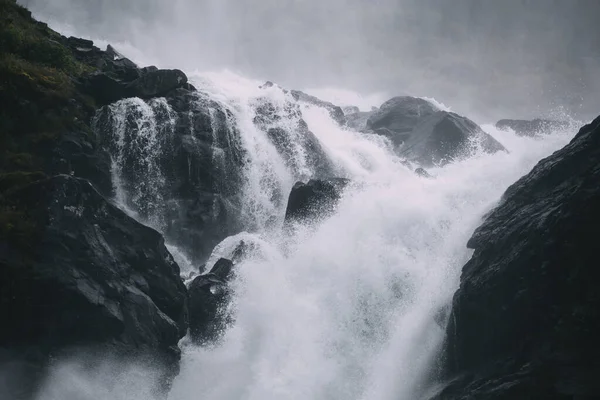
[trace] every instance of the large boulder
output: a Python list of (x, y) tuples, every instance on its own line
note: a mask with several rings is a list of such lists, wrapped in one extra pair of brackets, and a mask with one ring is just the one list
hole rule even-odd
[(286, 223), (293, 222), (304, 222), (316, 218), (328, 216), (333, 212), (345, 188), (351, 181), (344, 178), (331, 178), (324, 180), (311, 180), (306, 183), (298, 182), (294, 185), (290, 194), (286, 210), (285, 219)]
[(569, 128), (570, 124), (565, 121), (543, 119), (525, 120), (504, 119), (498, 121), (495, 126), (499, 129), (506, 130), (513, 130), (517, 135), (524, 136), (533, 136), (546, 133), (551, 133), (558, 130), (564, 130)]
[(209, 273), (196, 277), (189, 286), (189, 305), (190, 327), (190, 336), (193, 341), (198, 344), (206, 344), (214, 341), (220, 338), (231, 319), (227, 311), (226, 307), (230, 300), (231, 292), (228, 284), (233, 273), (234, 264), (230, 259), (221, 258), (215, 264)]
[(423, 166), (443, 165), (449, 162), (469, 156), (476, 147), (487, 153), (493, 153), (505, 150), (504, 146), (482, 130), (479, 126), (472, 121), (457, 114), (444, 111), (438, 111), (425, 119), (415, 127), (409, 135), (405, 137), (402, 145), (398, 150), (399, 154)]
[(391, 99), (382, 104), (380, 108), (372, 113), (367, 122), (367, 128), (375, 131), (381, 128), (385, 128), (398, 133), (409, 133), (422, 121), (440, 110), (436, 106), (424, 99), (407, 96), (399, 96)]
[(491, 212), (469, 241), (468, 246), (476, 251), (463, 269), (460, 287), (454, 297), (447, 333), (446, 354), (446, 375), (450, 382), (435, 399), (591, 399), (600, 397), (600, 384), (597, 378), (600, 374), (600, 295), (597, 287), (598, 277), (597, 239), (600, 233), (600, 122), (600, 118), (583, 127), (568, 145), (537, 164), (534, 169), (507, 190), (499, 206)]
[[(399, 96), (391, 99), (384, 103), (379, 109), (363, 115), (359, 114), (347, 116), (348, 126), (358, 130), (381, 135), (389, 139), (399, 155), (422, 166), (444, 165), (451, 161), (467, 157), (477, 148), (489, 153), (507, 150), (492, 137), (486, 133), (475, 123), (467, 118), (454, 113), (440, 110), (436, 106), (424, 99), (407, 96)], [(366, 125), (363, 130), (362, 123), (368, 114)]]
[[(93, 348), (103, 352), (133, 357), (150, 357), (167, 368), (166, 377), (176, 374), (179, 356), (178, 341), (185, 335), (187, 327), (186, 290), (179, 276), (179, 268), (165, 247), (162, 236), (154, 230), (140, 224), (107, 201), (84, 179), (61, 175), (34, 183), (5, 193), (2, 200), (0, 239), (0, 309), (3, 319), (0, 335), (0, 363), (18, 362), (19, 357), (29, 358), (31, 378), (39, 377), (39, 371), (50, 360), (69, 353), (70, 349)], [(35, 380), (30, 382), (30, 388), (35, 389)]]

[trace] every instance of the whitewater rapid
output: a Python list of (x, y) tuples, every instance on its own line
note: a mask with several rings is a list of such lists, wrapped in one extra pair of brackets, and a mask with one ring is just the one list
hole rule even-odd
[[(557, 132), (537, 138), (520, 137), (485, 124), (483, 128), (510, 150), (492, 155), (481, 153), (463, 161), (428, 170), (434, 179), (419, 177), (393, 153), (391, 145), (383, 137), (350, 131), (334, 122), (325, 109), (302, 104), (302, 116), (334, 165), (337, 175), (352, 179), (333, 215), (310, 226), (295, 226), (293, 230), (282, 230), (285, 202), (273, 200), (278, 192), (286, 197), (297, 179), (307, 180), (314, 172), (301, 145), (294, 149), (294, 161), (288, 164), (254, 122), (257, 103), (266, 97), (283, 110), (288, 95), (277, 88), (259, 89), (261, 83), (228, 72), (213, 74), (189, 74), (194, 85), (231, 112), (249, 161), (244, 170), (244, 223), (248, 230), (219, 244), (208, 262), (208, 269), (220, 256), (228, 256), (240, 239), (255, 244), (255, 251), (236, 267), (236, 277), (232, 285), (235, 298), (229, 307), (235, 321), (217, 344), (199, 348), (183, 338), (181, 372), (174, 382), (168, 400), (417, 400), (431, 381), (445, 330), (444, 311), (458, 285), (461, 268), (471, 255), (465, 244), (481, 219), (499, 200), (505, 189), (532, 168), (536, 162), (567, 143), (574, 132)], [(143, 382), (152, 374), (130, 367), (120, 373), (101, 371), (91, 377), (71, 368), (57, 371), (39, 400), (61, 399), (62, 381), (78, 382), (76, 393), (84, 400), (139, 400), (153, 398)], [(140, 133), (151, 139), (144, 141), (146, 156), (151, 159), (158, 130), (151, 122), (153, 113), (168, 106), (159, 99), (148, 105), (140, 100), (128, 100), (119, 107), (133, 107), (140, 115)], [(160, 210), (160, 198), (129, 198), (119, 187), (119, 159), (113, 165), (119, 204), (150, 204)], [(185, 276), (196, 269), (174, 243), (168, 243)], [(160, 230), (160, 215), (143, 220)], [(149, 164), (148, 171), (160, 185), (160, 173)], [(343, 103), (343, 90), (329, 95)], [(363, 98), (362, 109), (368, 109), (371, 99)], [(347, 104), (359, 98), (355, 95), (348, 95)]]
[[(237, 236), (258, 244), (260, 251), (237, 266), (237, 278), (234, 284), (235, 299), (232, 307), (236, 320), (218, 344), (208, 347), (196, 347), (184, 341), (181, 373), (174, 382), (169, 400), (307, 399), (406, 400), (418, 398), (438, 354), (445, 328), (443, 318), (436, 318), (448, 303), (458, 284), (460, 270), (471, 254), (465, 244), (485, 213), (497, 203), (507, 186), (529, 171), (538, 160), (567, 143), (573, 132), (559, 132), (540, 138), (527, 138), (496, 130), (490, 125), (483, 127), (508, 149), (510, 153), (480, 154), (467, 160), (429, 171), (436, 179), (421, 178), (404, 166), (381, 138), (341, 129), (329, 116), (326, 110), (311, 106), (303, 106), (304, 118), (342, 174), (355, 182), (344, 194), (335, 214), (313, 227), (298, 226), (291, 238), (280, 231), (262, 231)], [(199, 87), (214, 91), (213, 96), (237, 107), (239, 121), (249, 120), (247, 104), (259, 95), (258, 82), (227, 74), (215, 74), (195, 81)], [(269, 150), (256, 131), (250, 128), (241, 130), (257, 155), (256, 167), (269, 158)], [(266, 195), (259, 185), (251, 185), (246, 195), (259, 200)], [(256, 181), (265, 171), (259, 167), (247, 170), (249, 183)], [(283, 171), (278, 180), (287, 194), (293, 183)], [(272, 165), (270, 169), (285, 171), (284, 165)]]

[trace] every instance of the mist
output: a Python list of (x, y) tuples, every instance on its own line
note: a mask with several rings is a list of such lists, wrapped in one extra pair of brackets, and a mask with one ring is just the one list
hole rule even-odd
[[(298, 89), (331, 87), (352, 90), (363, 94), (382, 93), (388, 96), (403, 94), (433, 97), (481, 121), (507, 117), (533, 117), (565, 112), (575, 117), (586, 119), (597, 114), (600, 97), (600, 53), (600, 28), (597, 23), (600, 16), (600, 2), (593, 0), (373, 0), (264, 0), (256, 1), (232, 0), (97, 0), (21, 0), (37, 17), (50, 23), (54, 28), (82, 36), (130, 46), (138, 51), (144, 61), (188, 71), (229, 69), (253, 78), (268, 79)], [(124, 53), (135, 59), (137, 52)]]

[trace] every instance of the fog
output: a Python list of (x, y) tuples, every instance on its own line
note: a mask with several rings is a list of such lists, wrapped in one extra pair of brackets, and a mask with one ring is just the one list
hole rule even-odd
[(593, 0), (217, 0), (19, 0), (39, 18), (48, 22), (54, 27), (82, 36), (118, 43), (126, 43), (139, 50), (144, 60), (165, 67), (177, 67), (186, 71), (229, 69), (254, 78), (268, 79), (293, 88), (343, 88), (366, 94), (382, 92), (389, 96), (403, 94), (434, 97), (460, 111), (474, 114), (480, 119), (490, 120), (505, 117), (532, 117), (564, 110), (578, 118), (589, 118), (598, 114), (600, 102), (600, 24), (600, 1)]

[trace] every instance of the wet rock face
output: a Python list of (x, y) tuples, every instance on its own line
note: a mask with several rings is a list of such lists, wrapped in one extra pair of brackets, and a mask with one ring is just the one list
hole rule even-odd
[(440, 110), (431, 103), (423, 99), (407, 96), (399, 96), (391, 99), (382, 104), (378, 110), (372, 113), (367, 122), (367, 127), (374, 131), (380, 128), (386, 128), (397, 133), (410, 132), (422, 121)]
[(439, 110), (436, 106), (426, 100), (407, 96), (399, 96), (391, 99), (384, 103), (379, 109), (369, 112), (351, 114), (346, 116), (346, 125), (352, 129), (367, 133), (377, 134), (388, 138), (398, 154), (407, 160), (425, 167), (437, 165), (444, 165), (453, 161), (468, 157), (476, 147), (488, 153), (507, 150), (492, 137), (483, 131), (479, 126), (469, 119), (454, 113)]
[(446, 355), (446, 374), (453, 380), (435, 399), (487, 399), (546, 398), (550, 399), (593, 398), (600, 396), (600, 386), (597, 377), (600, 372), (600, 346), (598, 342), (600, 331), (600, 293), (597, 289), (597, 238), (600, 232), (600, 117), (590, 124), (582, 128), (570, 144), (538, 163), (532, 171), (509, 188), (498, 206), (475, 232), (468, 245), (476, 251), (463, 269), (460, 288), (455, 295), (447, 332)]
[(500, 151), (506, 151), (503, 145), (482, 130), (479, 126), (472, 121), (457, 114), (443, 111), (439, 111), (429, 116), (418, 124), (404, 140), (402, 146), (397, 150), (400, 155), (423, 166), (444, 165), (452, 161), (468, 157), (473, 151), (473, 147), (478, 147), (485, 152), (490, 154)]
[(95, 67), (96, 71), (82, 79), (80, 86), (83, 91), (96, 100), (98, 105), (106, 105), (125, 98), (136, 97), (146, 99), (163, 96), (178, 88), (193, 88), (187, 82), (187, 76), (180, 70), (173, 70), (159, 69), (153, 66), (140, 68), (134, 63), (119, 53), (110, 44), (105, 52), (95, 47), (91, 41), (70, 37), (66, 42), (79, 60)]
[(329, 216), (332, 213), (345, 188), (351, 181), (344, 178), (332, 178), (325, 180), (311, 180), (307, 183), (299, 182), (294, 185), (290, 194), (286, 211), (285, 219), (286, 223), (307, 221), (316, 218)]
[(110, 154), (114, 162), (114, 172), (118, 179), (115, 183), (127, 206), (139, 213), (142, 218), (165, 234), (167, 239), (183, 247), (195, 262), (203, 262), (214, 246), (224, 238), (239, 231), (239, 214), (244, 154), (232, 115), (228, 111), (202, 93), (180, 88), (169, 93), (166, 98), (144, 101), (140, 99), (127, 99), (103, 108), (96, 118), (95, 129), (103, 146)]
[(213, 342), (219, 338), (226, 328), (232, 317), (228, 313), (226, 308), (231, 298), (231, 290), (228, 285), (233, 273), (233, 261), (221, 257), (215, 264), (209, 273), (196, 277), (188, 287), (189, 295), (190, 335), (193, 341), (199, 344), (205, 344)]
[(27, 238), (4, 238), (0, 243), (0, 311), (4, 317), (3, 326), (11, 328), (0, 330), (0, 348), (23, 350), (21, 354), (37, 354), (36, 368), (43, 366), (45, 357), (58, 354), (72, 347), (101, 347), (105, 350), (133, 356), (144, 355), (163, 361), (171, 372), (176, 371), (179, 357), (178, 341), (185, 335), (187, 326), (186, 289), (179, 277), (179, 268), (167, 250), (160, 233), (138, 223), (106, 200), (85, 180), (63, 175), (34, 183), (5, 195), (5, 200), (23, 215), (21, 235), (27, 232)]
[(510, 129), (514, 131), (517, 135), (524, 136), (533, 136), (550, 133), (559, 130), (564, 130), (569, 128), (570, 124), (565, 121), (541, 119), (527, 120), (522, 120), (504, 119), (499, 121), (495, 124), (496, 128), (505, 130)]

